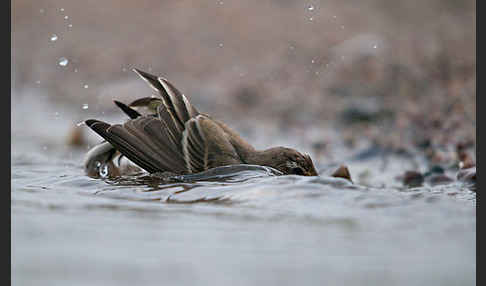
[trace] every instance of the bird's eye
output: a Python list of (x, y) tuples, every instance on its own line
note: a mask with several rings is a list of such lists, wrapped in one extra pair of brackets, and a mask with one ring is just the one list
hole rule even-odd
[(291, 169), (291, 173), (297, 175), (304, 175), (304, 173), (302, 169), (303, 168), (297, 167)]

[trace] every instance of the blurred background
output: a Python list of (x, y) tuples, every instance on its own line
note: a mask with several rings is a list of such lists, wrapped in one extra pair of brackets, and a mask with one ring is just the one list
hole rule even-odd
[[(476, 1), (432, 0), (291, 1), (287, 0), (136, 1), (12, 0), (11, 4), (12, 210), (12, 276), (15, 285), (131, 285), (146, 284), (193, 285), (211, 281), (211, 285), (293, 285), (298, 284), (357, 285), (475, 285), (476, 261), (476, 192), (457, 180), (460, 164), (474, 166), (476, 159)], [(174, 186), (93, 179), (84, 175), (83, 155), (102, 138), (78, 123), (91, 117), (115, 124), (127, 118), (113, 103), (114, 99), (127, 103), (152, 94), (152, 90), (130, 69), (134, 68), (165, 77), (184, 93), (199, 110), (227, 123), (257, 148), (282, 145), (310, 154), (321, 177), (267, 177), (223, 186), (199, 185), (189, 192), (186, 186)], [(340, 164), (348, 165), (354, 184), (328, 177)], [(229, 204), (198, 202), (220, 196)], [(464, 176), (476, 183), (475, 167)]]
[[(438, 147), (431, 153), (452, 149), (459, 141), (475, 146), (476, 90), (476, 1), (399, 1), (371, 0), (355, 2), (329, 1), (157, 1), (106, 1), (14, 0), (12, 4), (12, 67), (13, 111), (24, 102), (19, 99), (26, 94), (44, 94), (43, 102), (68, 105), (84, 111), (78, 118), (63, 117), (64, 121), (77, 121), (88, 115), (98, 117), (106, 112), (118, 112), (112, 103), (113, 98), (128, 102), (137, 97), (150, 95), (150, 90), (130, 69), (136, 68), (168, 78), (200, 109), (218, 118), (236, 122), (240, 131), (264, 126), (277, 129), (286, 134), (298, 134), (316, 153), (325, 152), (332, 158), (332, 147), (368, 141), (394, 149), (409, 149), (416, 145)], [(429, 156), (448, 157), (441, 153)]]

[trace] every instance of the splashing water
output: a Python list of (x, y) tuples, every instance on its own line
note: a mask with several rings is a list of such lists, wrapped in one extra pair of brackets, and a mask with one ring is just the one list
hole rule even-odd
[(67, 66), (69, 62), (69, 60), (67, 58), (63, 57), (61, 57), (58, 62), (59, 65), (62, 66)]
[(105, 178), (108, 177), (109, 174), (108, 167), (105, 163), (103, 166), (99, 168), (99, 173), (101, 177), (101, 178)]

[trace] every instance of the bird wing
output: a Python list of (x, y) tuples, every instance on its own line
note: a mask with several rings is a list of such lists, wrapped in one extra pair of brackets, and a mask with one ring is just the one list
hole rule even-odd
[(214, 121), (207, 115), (201, 114), (185, 122), (185, 129), (183, 133), (182, 143), (183, 153), (187, 168), (190, 173), (197, 173), (212, 168), (227, 165), (243, 163), (242, 162), (230, 140), (228, 134)]
[(190, 173), (195, 173), (201, 171), (207, 170), (208, 164), (208, 147), (206, 139), (204, 133), (201, 129), (199, 122), (200, 119), (196, 118), (191, 119), (187, 121), (185, 125), (185, 129), (183, 133), (182, 145), (184, 157), (186, 164), (186, 166)]
[(191, 105), (185, 96), (178, 90), (166, 79), (162, 77), (157, 77), (148, 73), (144, 72), (140, 70), (134, 69), (134, 71), (154, 89), (158, 94), (161, 98), (165, 107), (173, 117), (176, 122), (177, 126), (179, 130), (183, 130), (185, 122), (191, 118), (199, 115), (199, 113), (194, 106)]
[(129, 120), (122, 124), (116, 124), (112, 125), (98, 120), (87, 120), (86, 123), (89, 127), (110, 143), (125, 156), (130, 160), (150, 173), (168, 171), (176, 173), (183, 173), (187, 172), (186, 165), (182, 151), (181, 141), (175, 142), (169, 132), (163, 121), (156, 117), (150, 116), (141, 116), (134, 119)]
[[(122, 124), (111, 125), (101, 121), (92, 119), (85, 121), (88, 126), (116, 148), (121, 153), (133, 162), (150, 173), (168, 171), (181, 174), (186, 173), (195, 173), (215, 167), (232, 164), (238, 164), (242, 162), (231, 140), (233, 134), (227, 133), (226, 129), (206, 115), (200, 113), (192, 106), (184, 95), (165, 79), (135, 69), (134, 71), (146, 81), (158, 94), (159, 98), (143, 98), (135, 101), (128, 105), (116, 101), (115, 104), (123, 110), (131, 119)], [(134, 109), (141, 107), (149, 109), (149, 114)]]
[[(149, 172), (168, 171), (179, 173), (189, 172), (182, 147), (183, 133), (185, 129), (185, 123), (200, 113), (192, 106), (184, 95), (165, 79), (138, 70), (134, 70), (158, 93), (161, 99), (144, 98), (133, 102), (128, 106), (115, 100), (116, 105), (131, 118), (123, 124), (112, 125), (98, 120), (87, 120), (86, 124), (93, 130), (111, 144), (130, 160)], [(156, 109), (156, 113), (143, 115), (134, 109), (141, 106), (152, 110)]]
[(150, 173), (157, 172), (158, 168), (153, 157), (150, 153), (144, 150), (140, 140), (126, 133), (121, 125), (113, 125), (100, 121), (91, 119), (85, 121), (86, 125), (102, 137), (133, 162)]

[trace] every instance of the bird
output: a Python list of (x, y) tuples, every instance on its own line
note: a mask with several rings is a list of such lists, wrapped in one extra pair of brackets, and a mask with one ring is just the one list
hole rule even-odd
[(111, 124), (95, 119), (88, 119), (83, 122), (106, 141), (92, 148), (88, 153), (85, 163), (87, 169), (96, 170), (100, 165), (100, 160), (108, 162), (108, 167), (120, 174), (116, 168), (121, 166), (121, 159), (125, 157), (139, 167), (150, 173), (168, 172), (179, 175), (192, 174), (223, 166), (241, 164), (257, 165), (274, 168), (286, 175), (318, 176), (317, 172), (311, 158), (308, 154), (303, 154), (291, 148), (278, 146), (263, 150), (257, 150), (227, 125), (207, 114), (199, 112), (179, 90), (164, 77), (159, 77), (137, 69), (132, 69), (156, 92), (155, 96), (138, 98), (128, 105), (116, 100), (113, 102), (130, 118), (122, 124)]

